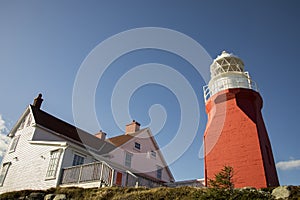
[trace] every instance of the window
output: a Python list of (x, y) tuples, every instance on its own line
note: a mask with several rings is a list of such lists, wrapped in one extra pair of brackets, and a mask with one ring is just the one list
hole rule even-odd
[(151, 153), (150, 151), (152, 157), (156, 158), (156, 152), (152, 150), (151, 149)]
[(48, 169), (46, 174), (46, 178), (55, 178), (58, 166), (61, 153), (61, 149), (53, 151), (50, 154), (50, 159)]
[(162, 178), (162, 167), (158, 166), (157, 169), (157, 178), (160, 179)]
[(9, 168), (11, 164), (10, 162), (8, 163), (4, 163), (1, 170), (0, 177), (0, 186), (3, 186), (4, 181), (7, 174)]
[(14, 152), (16, 148), (20, 135), (16, 136), (15, 136), (12, 141), (9, 149), (9, 152)]
[(141, 147), (140, 143), (136, 142), (135, 143), (135, 149), (136, 149), (140, 150), (141, 148)]
[(131, 167), (132, 154), (127, 152), (125, 152), (125, 166), (130, 167)]
[(74, 154), (73, 162), (72, 165), (74, 166), (78, 165), (82, 165), (84, 162), (84, 157), (76, 154)]

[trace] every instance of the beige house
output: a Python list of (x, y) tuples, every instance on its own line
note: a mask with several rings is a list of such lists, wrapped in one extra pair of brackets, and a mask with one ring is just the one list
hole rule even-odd
[[(115, 163), (123, 164), (127, 167), (131, 168), (135, 173), (144, 177), (147, 177), (155, 181), (171, 182), (175, 181), (174, 180), (173, 176), (167, 165), (161, 152), (149, 128), (145, 128), (140, 130), (140, 124), (134, 121), (127, 125), (125, 134), (114, 137), (107, 140), (108, 141), (117, 147), (108, 154), (112, 155), (110, 160)], [(120, 173), (120, 175), (116, 177), (121, 177)]]

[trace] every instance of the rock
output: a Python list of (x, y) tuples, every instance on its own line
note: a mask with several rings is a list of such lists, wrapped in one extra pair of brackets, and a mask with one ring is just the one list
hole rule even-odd
[(44, 195), (44, 193), (40, 193), (34, 192), (35, 193), (31, 193), (27, 198), (29, 200), (44, 200), (45, 193)]
[(286, 186), (280, 186), (276, 188), (272, 191), (272, 197), (273, 195), (275, 199), (288, 199), (288, 198), (290, 195), (291, 194), (290, 187)]
[(243, 187), (242, 190), (246, 190), (250, 191), (254, 192), (252, 191), (257, 191), (257, 189), (253, 187)]
[(56, 194), (56, 195), (53, 200), (67, 200), (66, 195), (64, 194)]
[(56, 195), (54, 194), (47, 194), (44, 198), (44, 200), (53, 200), (54, 199)]

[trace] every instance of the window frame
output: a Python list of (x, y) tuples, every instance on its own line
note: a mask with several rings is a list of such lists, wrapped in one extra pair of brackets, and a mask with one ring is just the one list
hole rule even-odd
[[(85, 158), (86, 157), (82, 155), (77, 153), (74, 153), (72, 164), (72, 166), (76, 166), (84, 164)], [(78, 159), (75, 159), (76, 158)]]
[(141, 144), (137, 142), (135, 142), (134, 146), (134, 150), (135, 149), (139, 151), (141, 150)]
[(57, 171), (59, 165), (62, 152), (62, 149), (55, 149), (57, 150), (50, 151), (50, 156), (47, 170), (46, 175), (46, 180), (53, 179), (55, 179), (57, 174), (58, 169)]
[(9, 147), (9, 151), (8, 152), (10, 153), (15, 152), (16, 148), (17, 147), (20, 136), (21, 135), (17, 135), (16, 137), (15, 135), (11, 142)]
[(124, 165), (125, 166), (131, 168), (132, 162), (132, 160), (133, 154), (128, 152), (125, 152)]
[[(11, 164), (11, 162), (6, 162), (5, 164), (4, 162), (1, 168), (0, 175), (0, 187), (2, 187), (7, 175), (9, 169)], [(4, 167), (8, 166), (7, 167), (7, 168)]]
[(157, 155), (156, 151), (152, 150), (151, 149), (150, 154), (152, 158), (156, 158), (157, 156)]
[(156, 178), (157, 178), (161, 180), (162, 179), (162, 175), (163, 169), (161, 166), (157, 166), (156, 174)]

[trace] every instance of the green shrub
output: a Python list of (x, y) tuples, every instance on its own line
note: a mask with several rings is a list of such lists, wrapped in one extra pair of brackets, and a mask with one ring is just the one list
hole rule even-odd
[(232, 179), (234, 174), (233, 168), (230, 166), (224, 166), (224, 167), (219, 173), (215, 174), (215, 178), (214, 180), (210, 179), (208, 180), (209, 182), (208, 186), (218, 189), (227, 189), (231, 190), (235, 187), (234, 186)]

